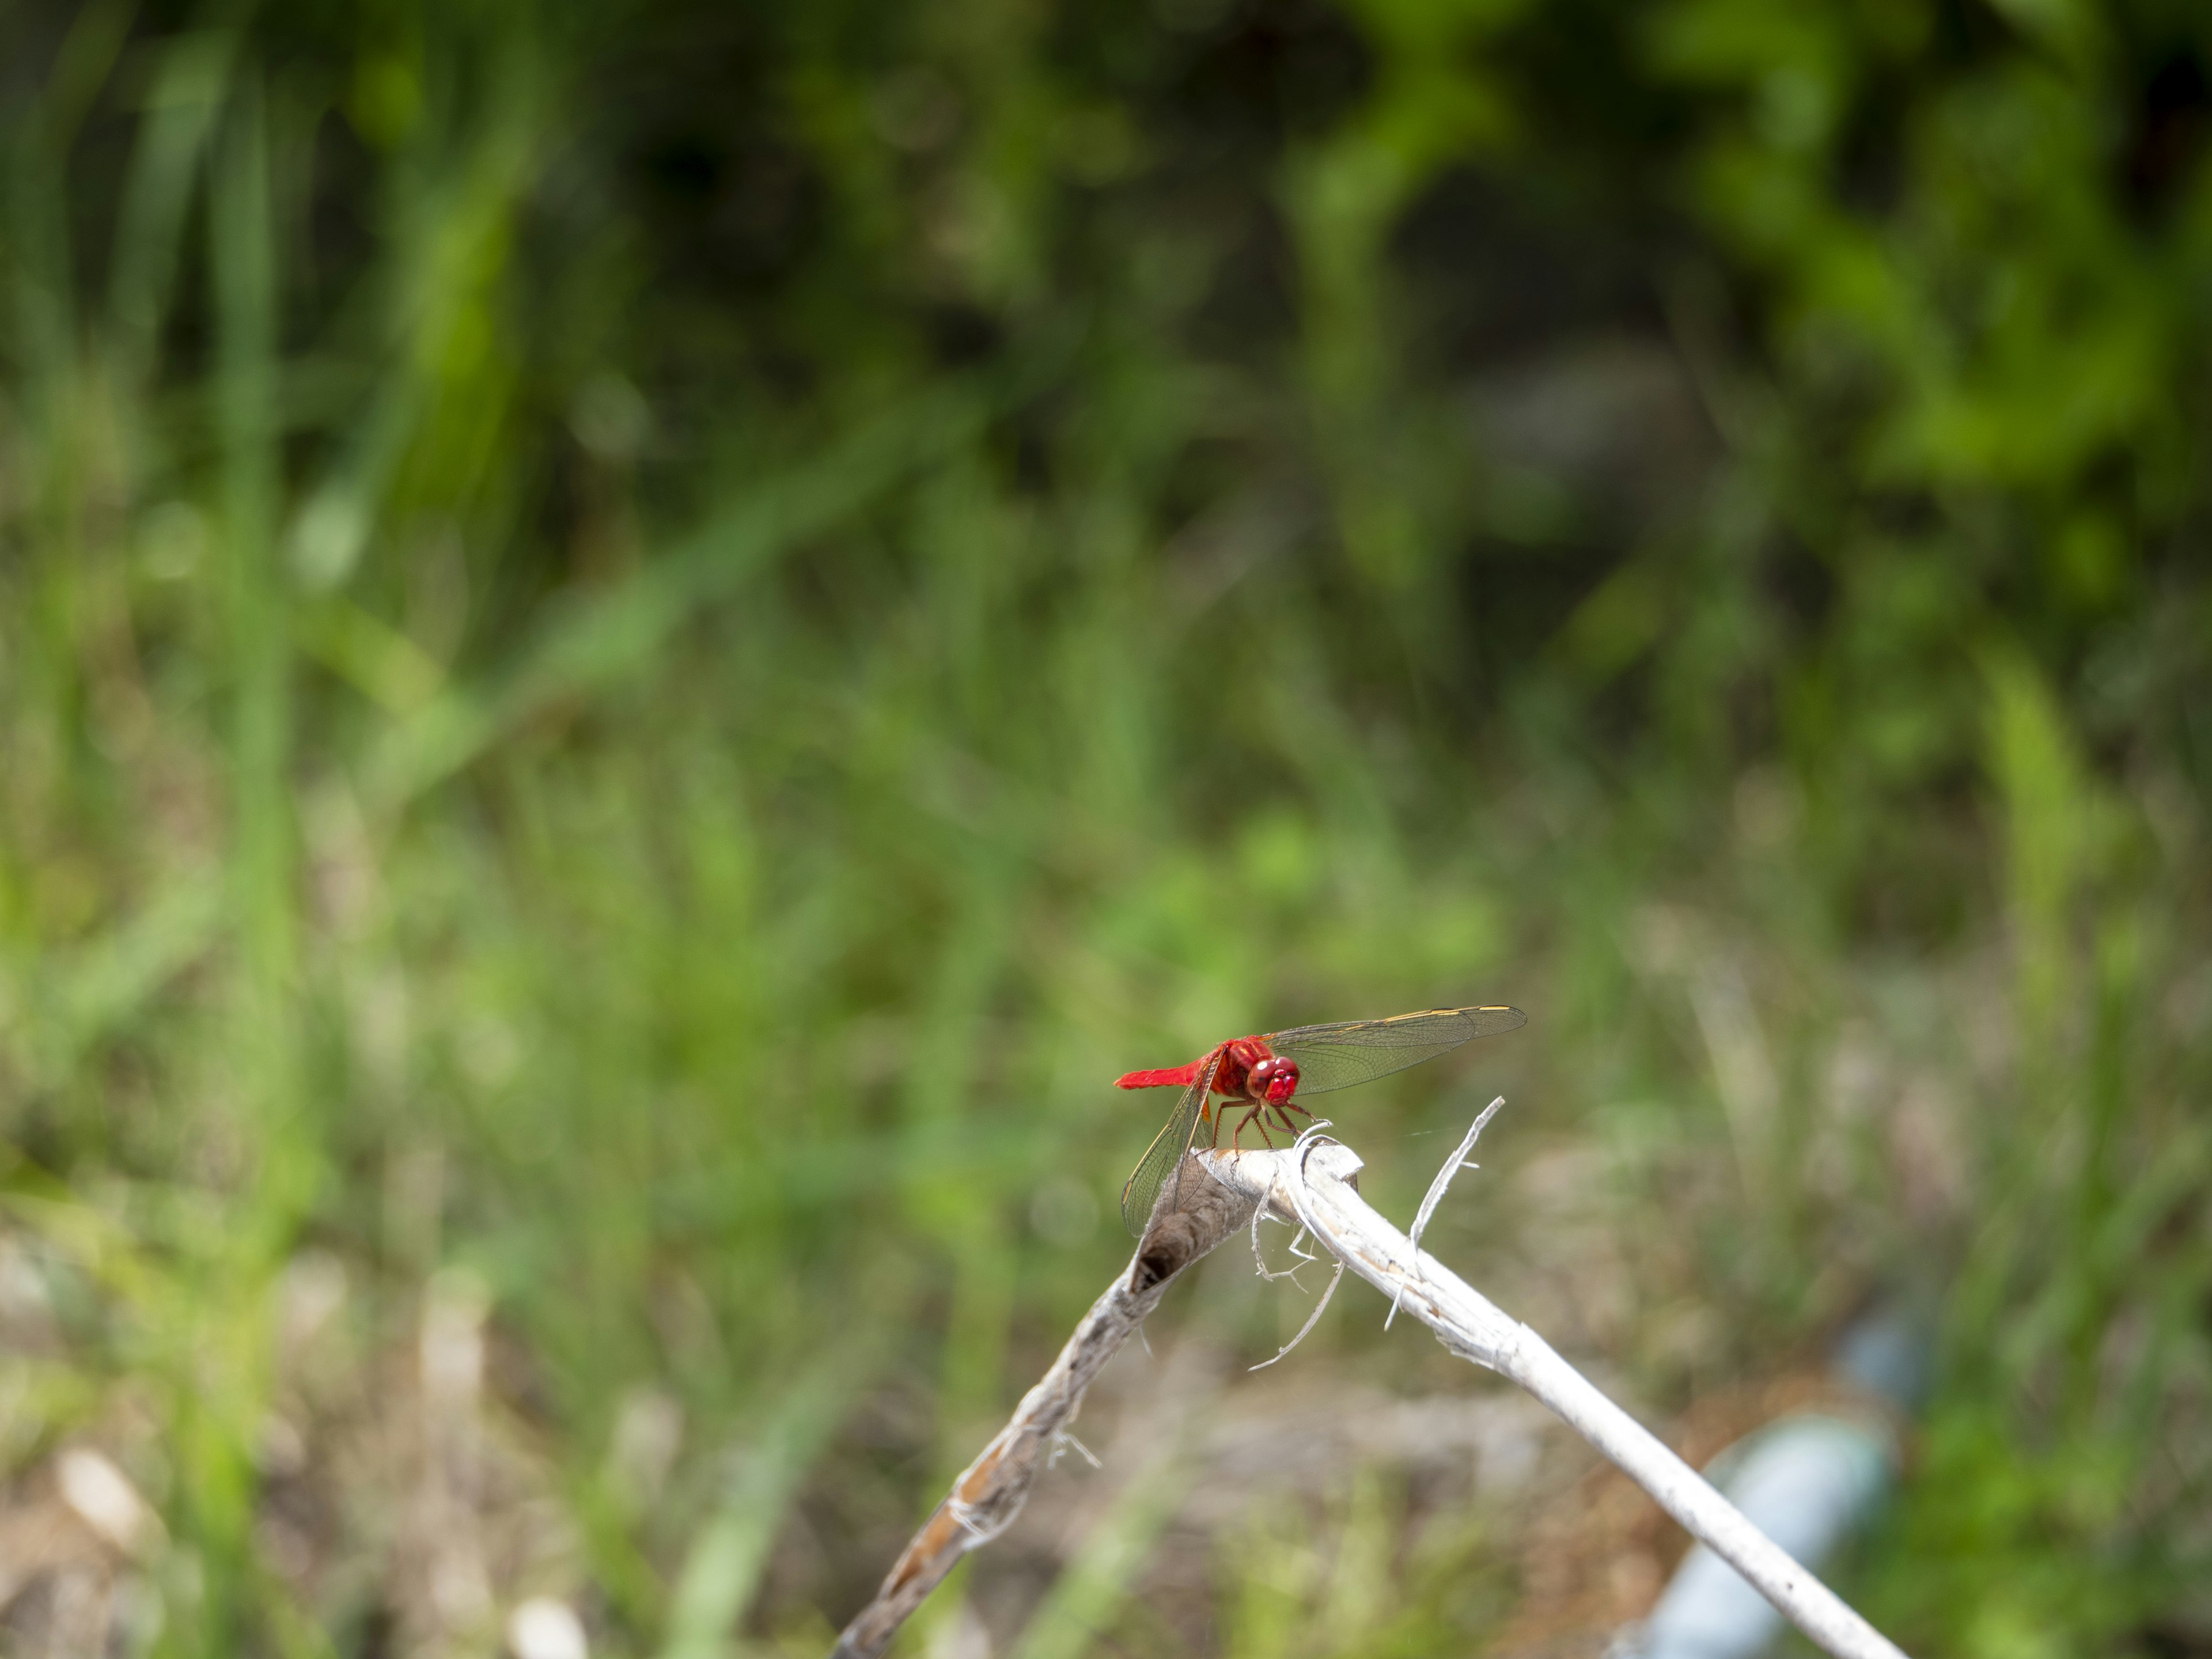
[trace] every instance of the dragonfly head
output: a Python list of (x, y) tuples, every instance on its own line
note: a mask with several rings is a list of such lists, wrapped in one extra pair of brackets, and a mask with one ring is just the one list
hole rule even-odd
[(1286, 1058), (1272, 1055), (1255, 1063), (1249, 1073), (1247, 1086), (1252, 1097), (1271, 1104), (1279, 1105), (1290, 1100), (1295, 1093), (1299, 1082), (1299, 1068), (1295, 1061)]

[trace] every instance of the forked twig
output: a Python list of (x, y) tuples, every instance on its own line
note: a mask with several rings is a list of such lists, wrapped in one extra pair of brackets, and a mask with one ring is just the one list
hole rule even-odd
[(1131, 1263), (1091, 1308), (1044, 1377), (1026, 1394), (1007, 1424), (952, 1485), (951, 1490), (902, 1553), (873, 1600), (854, 1618), (840, 1636), (832, 1659), (873, 1659), (963, 1556), (1002, 1533), (1019, 1512), (1038, 1472), (1064, 1442), (1089, 1455), (1068, 1431), (1088, 1387), (1114, 1353), (1139, 1329), (1172, 1279), (1244, 1225), (1254, 1212), (1253, 1200), (1206, 1176), (1202, 1165), (1186, 1162), (1180, 1180), (1165, 1182), (1162, 1201)]
[(1507, 1376), (1537, 1398), (1648, 1492), (1671, 1516), (1735, 1569), (1813, 1641), (1837, 1659), (1905, 1659), (1900, 1650), (1778, 1546), (1692, 1469), (1567, 1363), (1535, 1332), (1505, 1314), (1368, 1206), (1350, 1182), (1363, 1163), (1347, 1146), (1310, 1130), (1290, 1151), (1214, 1151), (1197, 1154), (1216, 1179), (1282, 1220), (1297, 1223), (1337, 1259), (1432, 1328), (1447, 1349)]
[[(1835, 1659), (1905, 1659), (1897, 1649), (1526, 1326), (1510, 1317), (1366, 1205), (1352, 1183), (1362, 1160), (1315, 1126), (1288, 1151), (1213, 1151), (1190, 1154), (1179, 1182), (1170, 1182), (1129, 1269), (1094, 1304), (1055, 1362), (910, 1542), (873, 1600), (842, 1632), (832, 1659), (873, 1659), (963, 1556), (1001, 1533), (1019, 1511), (1038, 1470), (1063, 1443), (1089, 1383), (1155, 1307), (1170, 1280), (1248, 1222), (1255, 1231), (1261, 1215), (1294, 1224), (1352, 1269), (1431, 1327), (1449, 1350), (1505, 1375), (1560, 1416)], [(1424, 1224), (1499, 1102), (1493, 1102), (1433, 1182), (1416, 1227)]]

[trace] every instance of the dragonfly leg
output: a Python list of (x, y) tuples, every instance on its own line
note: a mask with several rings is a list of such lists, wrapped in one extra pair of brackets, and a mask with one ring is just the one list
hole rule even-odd
[[(1254, 1103), (1247, 1107), (1232, 1133), (1232, 1146), (1238, 1145), (1244, 1127), (1258, 1121), (1262, 1136), (1266, 1138), (1265, 1121), (1261, 1116), (1262, 1103)], [(1271, 1139), (1267, 1144), (1272, 1147)]]

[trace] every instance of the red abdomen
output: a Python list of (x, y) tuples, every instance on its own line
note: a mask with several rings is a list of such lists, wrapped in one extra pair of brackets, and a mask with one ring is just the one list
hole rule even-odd
[(1196, 1077), (1204, 1061), (1195, 1061), (1181, 1067), (1133, 1072), (1117, 1079), (1115, 1086), (1127, 1090), (1133, 1090), (1158, 1087), (1187, 1087)]

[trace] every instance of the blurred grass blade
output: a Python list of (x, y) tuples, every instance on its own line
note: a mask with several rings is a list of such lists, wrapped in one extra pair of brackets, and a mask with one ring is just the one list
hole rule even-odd
[(427, 706), (444, 680), (441, 666), (404, 634), (339, 595), (301, 605), (293, 615), (294, 635), (301, 649), (374, 701), (394, 714), (407, 716)]
[(794, 1493), (856, 1395), (873, 1380), (878, 1351), (872, 1338), (847, 1346), (809, 1370), (792, 1386), (744, 1458), (720, 1503), (691, 1544), (673, 1593), (663, 1659), (715, 1659), (730, 1650), (732, 1632), (751, 1603), (772, 1546)]
[(202, 956), (217, 935), (222, 913), (222, 883), (218, 874), (204, 870), (167, 877), (141, 913), (46, 969), (41, 1012), (45, 1022), (40, 1069), (50, 1079), (63, 1074), (94, 1044), (143, 1012), (149, 1000), (179, 972)]
[(116, 1292), (161, 1335), (161, 1321), (173, 1315), (183, 1301), (166, 1264), (143, 1249), (139, 1241), (112, 1215), (86, 1202), (63, 1182), (41, 1170), (22, 1166), (10, 1171), (0, 1190), (0, 1208), (89, 1276)]
[(467, 146), (408, 194), (392, 261), (386, 370), (334, 444), (326, 470), (308, 491), (289, 530), (289, 563), (309, 591), (336, 589), (352, 576), (377, 527), (379, 514), (410, 454), (435, 443), (441, 429), (436, 410), (483, 373), (477, 342), (512, 276), (513, 245), (541, 156), (542, 114), (527, 49), (509, 41), (483, 129)]
[(1999, 790), (2003, 811), (2007, 896), (2010, 909), (2025, 1034), (2038, 1044), (2049, 1042), (2070, 981), (2069, 908), (2086, 872), (2094, 794), (2063, 713), (2048, 684), (2026, 653), (2016, 647), (1987, 651), (1984, 664), (1989, 686), (1988, 769)]
[(311, 1158), (292, 1106), (294, 922), (289, 790), (289, 650), (283, 586), (273, 561), (283, 477), (276, 402), (279, 289), (268, 120), (258, 76), (246, 79), (229, 109), (209, 216), (216, 326), (217, 404), (222, 445), (223, 623), (229, 677), (231, 900), (239, 945), (226, 1060), (235, 1071), (237, 1132), (252, 1145), (254, 1160), (198, 1291), (210, 1309), (194, 1358), (200, 1386), (179, 1391), (173, 1434), (190, 1501), (187, 1534), (206, 1563), (206, 1594), (186, 1643), (210, 1656), (240, 1651), (252, 1603), (252, 1527), (258, 1483), (252, 1443), (268, 1387), (267, 1285), (308, 1194)]
[(780, 556), (860, 512), (890, 488), (970, 442), (1006, 396), (1007, 385), (972, 379), (932, 390), (879, 416), (813, 462), (740, 498), (669, 553), (653, 561), (617, 590), (560, 605), (513, 667), (481, 688), (453, 688), (395, 731), (373, 752), (367, 769), (365, 795), (378, 806), (394, 809), (460, 769), (534, 715), (564, 699), (600, 690), (649, 664), (677, 629), (703, 605), (726, 596)]
[(1181, 1437), (1170, 1437), (1163, 1451), (1132, 1474), (1031, 1617), (1011, 1650), (1008, 1659), (1081, 1659), (1111, 1621), (1130, 1583), (1142, 1568), (1156, 1540), (1179, 1510), (1195, 1475)]
[(276, 403), (277, 285), (267, 124), (258, 87), (248, 85), (239, 99), (211, 220), (219, 324), (219, 404), (223, 445), (226, 619), (232, 671), (232, 794), (235, 896), (244, 977), (240, 1052), (255, 1079), (253, 1108), (266, 1118), (279, 1109), (291, 947), (289, 799), (287, 784), (289, 642), (285, 595), (274, 556), (281, 486)]
[(155, 368), (161, 330), (176, 281), (192, 186), (226, 86), (237, 42), (229, 32), (185, 35), (166, 47), (148, 94), (118, 210), (110, 281), (109, 309), (118, 358), (127, 385), (142, 386)]
[(95, 0), (78, 11), (54, 58), (42, 95), (49, 140), (56, 155), (65, 155), (109, 76), (128, 35), (137, 9), (136, 0)]
[(13, 269), (16, 359), (9, 366), (42, 394), (46, 419), (57, 422), (76, 354), (77, 319), (69, 187), (69, 158), (78, 129), (106, 82), (130, 27), (133, 0), (102, 0), (77, 12), (55, 52), (33, 102), (18, 117), (5, 159), (9, 245), (0, 250), (0, 269)]

